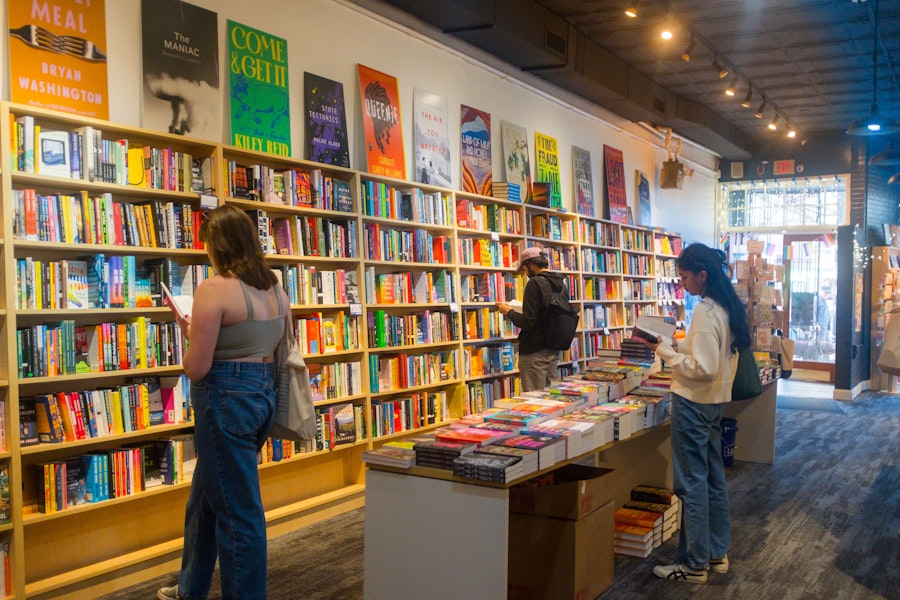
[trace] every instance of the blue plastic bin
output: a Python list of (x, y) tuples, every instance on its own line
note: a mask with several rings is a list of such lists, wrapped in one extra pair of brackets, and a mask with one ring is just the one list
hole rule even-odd
[(736, 442), (736, 434), (738, 430), (737, 421), (731, 418), (722, 418), (721, 425), (721, 446), (723, 462), (726, 467), (732, 466), (734, 461), (734, 457)]

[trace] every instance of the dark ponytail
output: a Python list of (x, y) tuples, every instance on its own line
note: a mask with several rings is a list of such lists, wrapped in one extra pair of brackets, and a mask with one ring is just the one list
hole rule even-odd
[(689, 271), (696, 274), (706, 270), (707, 275), (705, 295), (716, 301), (727, 311), (729, 318), (729, 327), (735, 339), (730, 348), (734, 353), (750, 346), (751, 342), (746, 310), (735, 292), (731, 281), (732, 271), (727, 262), (727, 255), (721, 250), (711, 248), (700, 243), (695, 243), (686, 246), (676, 261), (677, 267), (683, 271)]

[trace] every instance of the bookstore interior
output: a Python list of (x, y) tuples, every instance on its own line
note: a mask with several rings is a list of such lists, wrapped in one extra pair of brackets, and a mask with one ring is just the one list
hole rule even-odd
[[(866, 385), (895, 392), (897, 379), (875, 368), (900, 274), (896, 227), (885, 228), (886, 245), (866, 244), (850, 218), (851, 164), (822, 176), (718, 180), (712, 154), (685, 143), (676, 186), (659, 186), (671, 136), (630, 134), (465, 60), (457, 71), (486, 89), (440, 85), (421, 67), (436, 59), (457, 67), (458, 55), (404, 34), (345, 2), (318, 2), (329, 9), (310, 16), (314, 41), (340, 22), (361, 35), (361, 45), (389, 34), (414, 62), (397, 77), (363, 65), (346, 49), (336, 62), (288, 63), (286, 45), (301, 45), (237, 22), (256, 20), (252, 10), (232, 1), (223, 13), (172, 0), (181, 10), (153, 10), (154, 2), (80, 3), (65, 16), (30, 13), (30, 3), (9, 1), (10, 82), (0, 103), (0, 189), (3, 346), (0, 361), (0, 598), (90, 598), (178, 569), (185, 503), (196, 462), (189, 382), (180, 367), (185, 342), (170, 309), (190, 314), (193, 291), (213, 272), (198, 233), (205, 211), (225, 203), (246, 211), (258, 228), (261, 247), (291, 301), (295, 334), (308, 367), (318, 423), (316, 438), (302, 442), (269, 438), (259, 454), (259, 471), (270, 537), (366, 505), (366, 598), (390, 598), (395, 577), (410, 577), (412, 589), (453, 584), (460, 597), (506, 597), (510, 585), (530, 593), (546, 584), (595, 597), (612, 582), (613, 552), (642, 558), (678, 530), (680, 505), (673, 493), (667, 422), (670, 372), (632, 335), (637, 326), (681, 339), (697, 300), (683, 289), (674, 264), (684, 246), (696, 240), (728, 251), (738, 295), (746, 304), (763, 394), (729, 414), (757, 441), (735, 449), (722, 442), (726, 460), (774, 461), (775, 382), (781, 377), (809, 377), (855, 394)], [(496, 304), (521, 300), (527, 280), (517, 269), (521, 252), (541, 247), (553, 271), (561, 274), (580, 323), (568, 349), (560, 351), (557, 381), (542, 391), (522, 392), (517, 369), (517, 329)], [(553, 568), (539, 565), (538, 532), (556, 527), (571, 534), (571, 556)], [(840, 381), (843, 342), (864, 346), (872, 377)], [(438, 567), (461, 548), (481, 577), (450, 582)], [(418, 520), (443, 540), (438, 550), (415, 536)], [(575, 125), (528, 116), (551, 111), (572, 113)], [(579, 547), (583, 537), (610, 539), (606, 551)], [(364, 59), (388, 71), (407, 58)], [(690, 193), (705, 217), (683, 214)], [(130, 23), (128, 35), (113, 30), (114, 15)], [(48, 74), (47, 49), (62, 49)], [(421, 510), (437, 503), (448, 508), (441, 516)]]

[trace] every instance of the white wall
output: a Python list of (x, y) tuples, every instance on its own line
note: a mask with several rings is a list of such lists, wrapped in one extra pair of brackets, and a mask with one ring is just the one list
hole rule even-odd
[[(657, 186), (659, 168), (666, 155), (658, 135), (589, 104), (475, 50), (473, 59), (404, 25), (389, 21), (347, 0), (193, 0), (194, 4), (218, 12), (219, 20), (225, 142), (228, 138), (228, 81), (225, 30), (229, 18), (288, 40), (291, 98), (292, 146), (295, 157), (304, 157), (303, 71), (307, 71), (344, 83), (352, 168), (365, 170), (365, 161), (356, 66), (358, 62), (398, 77), (408, 175), (412, 179), (413, 146), (412, 91), (415, 86), (448, 98), (454, 187), (460, 187), (459, 144), (459, 104), (465, 104), (491, 113), (495, 180), (502, 174), (499, 128), (501, 118), (527, 128), (533, 169), (535, 130), (559, 140), (563, 202), (572, 211), (573, 195), (571, 147), (575, 145), (591, 151), (595, 202), (601, 217), (603, 144), (623, 150), (627, 182), (633, 182), (635, 168), (645, 172), (651, 183), (653, 224), (682, 233), (688, 239), (710, 243), (714, 233), (715, 156), (694, 146), (685, 151), (697, 173), (685, 181), (685, 190), (661, 190)], [(106, 0), (110, 120), (130, 125), (141, 126), (140, 0)], [(630, 205), (635, 211), (635, 189), (632, 183), (627, 190)], [(365, 3), (389, 14), (392, 10), (373, 0)]]

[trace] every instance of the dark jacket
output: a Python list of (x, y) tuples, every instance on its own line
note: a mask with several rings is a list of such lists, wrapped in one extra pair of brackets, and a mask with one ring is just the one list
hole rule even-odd
[(549, 307), (551, 298), (551, 287), (555, 290), (563, 289), (568, 299), (567, 287), (562, 276), (556, 273), (545, 270), (530, 279), (525, 288), (523, 300), (522, 312), (511, 310), (508, 314), (514, 324), (520, 328), (519, 338), (519, 354), (530, 354), (546, 348), (543, 327), (546, 321), (544, 316)]

